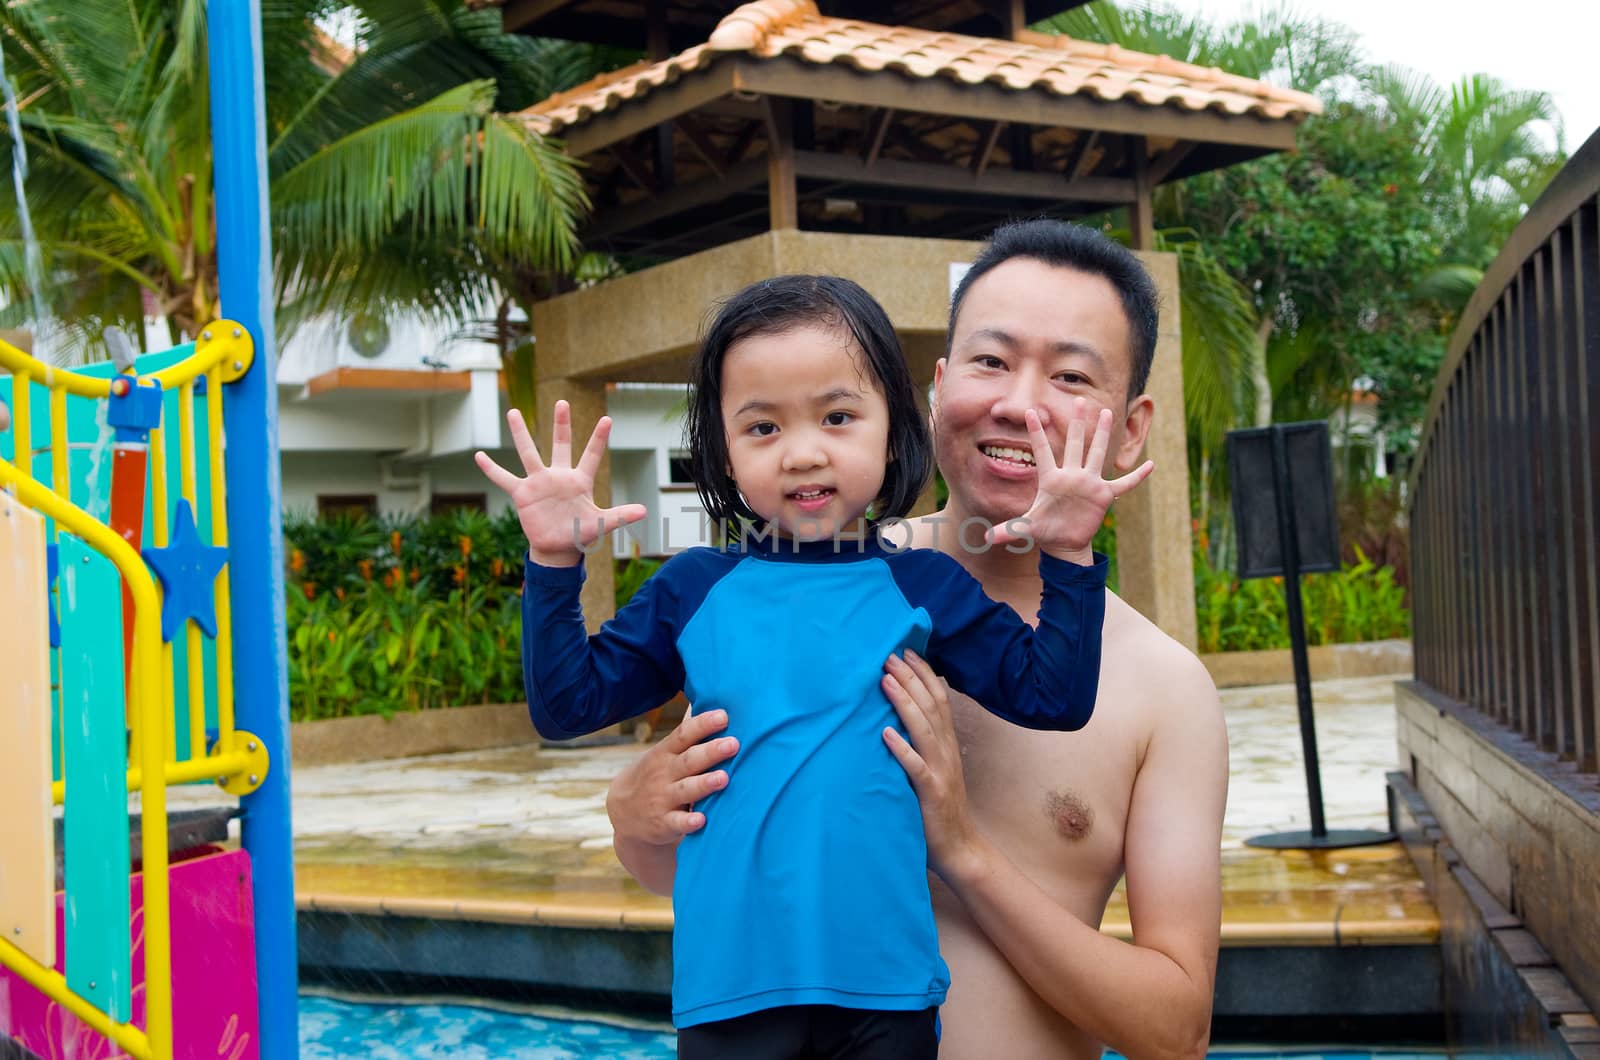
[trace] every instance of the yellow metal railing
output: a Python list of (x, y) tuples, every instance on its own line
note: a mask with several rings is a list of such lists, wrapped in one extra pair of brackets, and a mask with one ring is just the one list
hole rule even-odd
[[(138, 1060), (169, 1060), (173, 1051), (166, 786), (216, 779), (232, 794), (244, 794), (258, 786), (269, 766), (259, 740), (234, 729), (231, 613), (225, 566), (215, 582), (217, 714), (218, 740), (208, 755), (205, 745), (205, 693), (201, 631), (193, 620), (185, 622), (188, 711), (182, 745), (188, 760), (178, 760), (172, 649), (161, 637), (161, 590), (140, 554), (115, 531), (72, 502), (67, 430), (68, 397), (101, 400), (109, 398), (113, 381), (49, 366), (0, 340), (0, 365), (13, 374), (12, 412), (16, 462), (0, 459), (0, 487), (52, 521), (52, 533), (70, 531), (114, 563), (129, 589), (134, 604), (131, 670), (127, 692), (130, 749), (126, 783), (141, 798), (146, 1028), (118, 1022), (70, 989), (65, 978), (0, 938), (0, 962)], [(140, 386), (153, 381), (179, 393), (180, 494), (199, 518), (194, 413), (196, 379), (205, 378), (211, 537), (216, 546), (227, 546), (221, 386), (244, 375), (253, 357), (249, 334), (229, 321), (218, 321), (203, 333), (192, 355), (168, 367), (136, 378)], [(149, 445), (153, 544), (164, 547), (169, 538), (166, 428), (164, 421), (151, 431)], [(49, 390), (51, 489), (33, 478), (31, 383)], [(52, 786), (56, 803), (64, 800), (65, 778)]]

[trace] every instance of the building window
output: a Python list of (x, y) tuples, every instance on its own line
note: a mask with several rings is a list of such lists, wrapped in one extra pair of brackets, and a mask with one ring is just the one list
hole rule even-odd
[(318, 494), (317, 499), (318, 517), (325, 520), (341, 517), (349, 517), (375, 519), (378, 513), (377, 496), (370, 494)]
[(694, 484), (690, 455), (685, 450), (674, 450), (669, 452), (669, 482), (673, 484)]
[(430, 503), (430, 513), (435, 516), (446, 516), (462, 510), (481, 512), (487, 512), (487, 498), (485, 493), (434, 493)]

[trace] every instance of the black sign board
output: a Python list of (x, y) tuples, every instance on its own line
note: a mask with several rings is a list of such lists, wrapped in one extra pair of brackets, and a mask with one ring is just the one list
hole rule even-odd
[(1340, 563), (1330, 441), (1325, 420), (1234, 431), (1227, 435), (1234, 518), (1238, 533), (1238, 577), (1245, 579), (1285, 575), (1277, 507), (1277, 475), (1274, 470), (1274, 433), (1281, 435), (1287, 466), (1288, 492), (1298, 552), (1299, 573), (1338, 571)]
[(1234, 431), (1227, 436), (1235, 521), (1239, 537), (1239, 577), (1243, 579), (1282, 575), (1285, 596), (1311, 824), (1310, 830), (1275, 833), (1248, 838), (1247, 845), (1280, 849), (1324, 849), (1365, 845), (1392, 840), (1392, 834), (1366, 829), (1330, 829), (1326, 827), (1300, 584), (1300, 573), (1339, 570), (1339, 559), (1330, 442), (1325, 420)]

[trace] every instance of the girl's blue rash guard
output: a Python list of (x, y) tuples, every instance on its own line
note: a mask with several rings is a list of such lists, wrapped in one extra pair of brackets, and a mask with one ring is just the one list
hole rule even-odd
[(926, 849), (918, 802), (903, 770), (882, 741), (884, 726), (902, 728), (880, 685), (887, 656), (914, 649), (954, 686), (1002, 718), (1035, 729), (1074, 730), (1088, 722), (1097, 695), (1107, 562), (1084, 567), (1039, 553), (1043, 590), (1037, 630), (985, 595), (979, 583), (951, 557), (930, 549), (889, 549), (871, 535), (862, 541), (749, 540), (723, 549), (697, 548), (674, 555), (596, 635), (587, 637), (579, 602), (584, 567), (550, 568), (527, 562), (522, 656), (530, 713), (541, 735), (558, 739), (579, 736), (659, 706), (682, 689), (696, 712), (724, 708), (741, 750), (727, 766), (729, 786), (699, 803), (708, 824), (679, 845), (674, 890), (674, 1023), (685, 1027), (784, 1005), (819, 1004), (875, 1010), (917, 1010), (942, 1004), (950, 977), (939, 953), (926, 876)]

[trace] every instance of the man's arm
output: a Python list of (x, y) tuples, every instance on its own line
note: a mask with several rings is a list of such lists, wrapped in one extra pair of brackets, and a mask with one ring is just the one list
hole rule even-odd
[(709, 739), (727, 726), (727, 714), (722, 710), (686, 716), (676, 729), (617, 776), (608, 790), (606, 806), (613, 828), (614, 852), (625, 869), (646, 889), (661, 896), (672, 894), (677, 845), (682, 837), (705, 826), (705, 814), (691, 809), (691, 804), (727, 786), (728, 774), (715, 768), (738, 752), (737, 738)]
[(1124, 848), (1134, 942), (1126, 943), (1102, 934), (1067, 912), (976, 831), (966, 810), (959, 755), (942, 686), (919, 660), (916, 675), (892, 665), (885, 687), (914, 740), (910, 747), (890, 728), (884, 738), (910, 775), (922, 803), (932, 865), (999, 951), (1043, 1000), (1079, 1028), (1133, 1059), (1203, 1057), (1207, 1047), (1220, 928), (1220, 835), (1227, 780), (1227, 743), (1221, 708), (1209, 677), (1194, 657), (1185, 655), (1151, 686), (1189, 689), (1190, 701), (1163, 712), (1141, 761), (1133, 792)]

